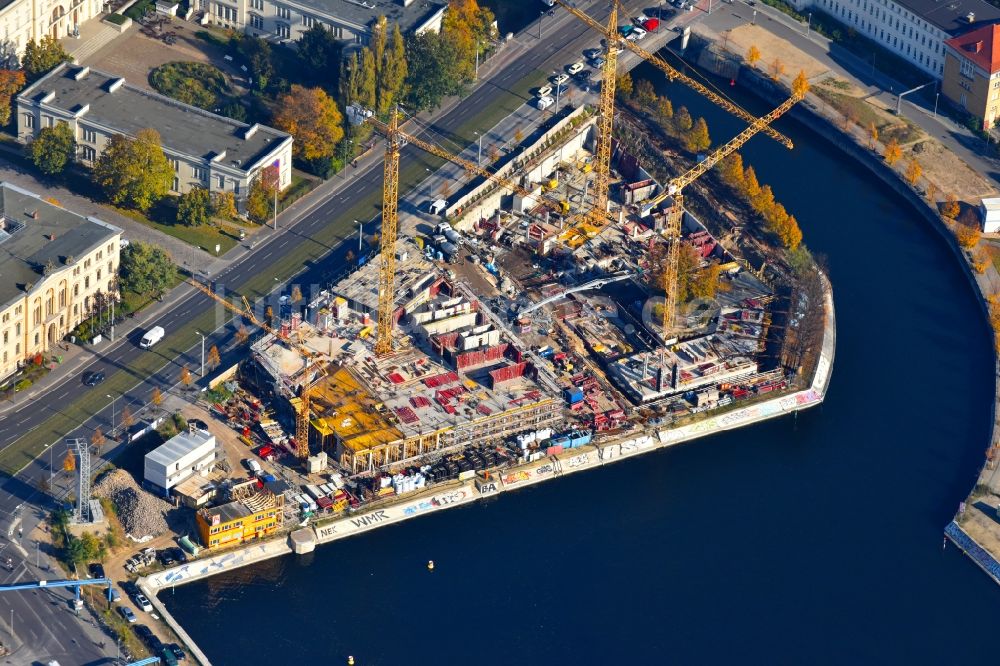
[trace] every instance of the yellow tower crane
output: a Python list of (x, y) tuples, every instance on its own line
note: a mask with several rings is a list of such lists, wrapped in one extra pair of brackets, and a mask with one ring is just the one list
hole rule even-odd
[(804, 73), (800, 72), (792, 84), (792, 96), (768, 114), (754, 121), (751, 125), (685, 173), (672, 179), (668, 184), (665, 191), (649, 202), (646, 207), (653, 209), (670, 197), (672, 201), (664, 233), (668, 243), (665, 268), (663, 277), (665, 296), (662, 324), (664, 341), (668, 340), (674, 332), (677, 304), (678, 278), (680, 250), (681, 228), (683, 213), (683, 188), (695, 181), (726, 157), (736, 151), (754, 136), (765, 129), (802, 99), (808, 91), (809, 85)]
[(374, 352), (381, 357), (392, 351), (393, 310), (394, 306), (395, 246), (398, 229), (398, 183), (401, 142), (401, 136), (398, 131), (398, 110), (393, 110), (385, 133), (386, 145), (384, 164), (383, 197), (380, 253), (381, 259), (378, 290), (378, 326)]
[[(319, 360), (314, 360), (316, 353), (303, 345), (284, 339), (287, 343), (298, 351), (307, 362), (313, 360), (312, 364), (308, 364), (304, 375), (307, 380), (313, 366), (320, 372), (316, 381), (303, 384), (299, 396), (289, 398), (296, 415), (296, 453), (299, 458), (307, 458), (309, 453), (308, 438), (309, 429), (310, 393), (312, 388), (325, 372), (325, 363)], [(241, 297), (243, 305), (242, 309), (231, 303), (214, 292), (210, 287), (192, 279), (189, 283), (232, 312), (247, 318), (256, 326), (279, 339), (283, 339), (278, 332), (271, 327), (257, 319), (246, 297)]]
[(610, 181), (610, 170), (617, 64), (618, 47), (612, 36), (617, 36), (617, 20), (618, 4), (617, 0), (612, 0), (607, 32), (607, 41), (608, 47), (602, 71), (602, 80), (597, 123), (597, 133), (595, 141), (594, 196), (594, 203), (589, 216), (595, 226), (602, 226), (608, 211), (608, 204)]
[[(662, 71), (669, 80), (682, 83), (699, 93), (730, 113), (750, 123), (758, 120), (754, 115), (700, 83), (682, 73), (658, 56), (638, 46), (635, 42), (621, 38), (616, 25), (611, 24), (606, 28), (590, 16), (569, 4), (564, 0), (553, 0), (596, 31), (605, 36), (608, 52), (606, 64), (611, 61), (611, 55), (616, 50), (613, 46), (622, 46), (635, 53)], [(766, 127), (762, 130), (769, 136), (791, 149), (793, 145), (791, 140), (772, 128)], [(608, 69), (604, 67), (602, 86), (608, 81)], [(612, 69), (610, 75), (613, 81), (616, 76), (616, 70)], [(617, 5), (617, 0), (613, 0), (613, 13)]]

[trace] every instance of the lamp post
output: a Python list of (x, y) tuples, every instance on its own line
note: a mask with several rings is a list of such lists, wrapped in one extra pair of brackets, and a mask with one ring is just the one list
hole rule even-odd
[(358, 226), (358, 259), (357, 257), (358, 265), (360, 266), (362, 259), (363, 228), (363, 222), (356, 220), (355, 221)]
[(935, 95), (935, 101), (934, 106), (933, 117), (936, 118), (936, 114), (938, 105), (939, 97), (940, 93), (938, 91)]
[(811, 27), (811, 13), (810, 11), (807, 15), (807, 23), (806, 36), (808, 37), (810, 33)]
[(538, 38), (540, 41), (542, 34), (542, 22), (544, 18), (545, 14), (545, 11), (541, 11), (538, 23)]
[(204, 378), (205, 354), (205, 335), (196, 330), (196, 334), (201, 337), (201, 365), (200, 376)]
[(751, 23), (753, 25), (755, 25), (757, 11), (758, 10), (754, 9)]
[(106, 396), (112, 400), (111, 408), (112, 406), (112, 427), (111, 436), (114, 437), (115, 423), (115, 408), (117, 396), (113, 396), (107, 393)]
[(483, 136), (477, 131), (473, 133), (478, 137), (477, 166), (481, 166), (481, 162), (482, 140)]

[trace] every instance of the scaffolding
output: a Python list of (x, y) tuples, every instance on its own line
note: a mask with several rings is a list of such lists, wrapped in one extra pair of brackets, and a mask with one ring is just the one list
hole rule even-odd
[(91, 477), (90, 452), (90, 444), (83, 438), (70, 438), (65, 441), (69, 449), (76, 455), (77, 465), (76, 492), (77, 496), (76, 507), (74, 514), (74, 522), (82, 524), (90, 522), (90, 517), (89, 499), (91, 494), (90, 481)]

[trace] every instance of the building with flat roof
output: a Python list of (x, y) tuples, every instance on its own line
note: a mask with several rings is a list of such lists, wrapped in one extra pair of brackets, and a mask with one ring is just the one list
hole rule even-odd
[(239, 205), (245, 201), (251, 183), (265, 167), (278, 166), (280, 189), (291, 184), (293, 138), (287, 133), (259, 124), (249, 125), (188, 105), (128, 83), (122, 78), (85, 67), (63, 64), (22, 91), (17, 98), (17, 125), (19, 142), (29, 143), (43, 128), (66, 122), (71, 128), (78, 144), (77, 161), (91, 166), (101, 154), (111, 137), (118, 134), (133, 138), (141, 129), (152, 128), (160, 134), (164, 153), (171, 162), (175, 173), (171, 190), (182, 194), (195, 187), (203, 187), (213, 192), (233, 192)]
[(93, 312), (98, 294), (114, 294), (122, 230), (96, 218), (80, 216), (45, 200), (40, 196), (8, 183), (0, 183), (0, 336), (0, 379), (9, 377), (26, 361), (39, 353), (47, 352)]
[(996, 233), (1000, 232), (1000, 198), (982, 198), (980, 206), (980, 212), (981, 228), (983, 233)]
[(144, 459), (144, 483), (157, 489), (168, 496), (173, 488), (193, 475), (207, 473), (214, 465), (219, 453), (215, 437), (207, 431), (197, 429), (192, 426), (185, 432), (180, 433), (146, 455)]
[(935, 78), (942, 79), (945, 73), (946, 40), (978, 28), (1000, 21), (1000, 9), (983, 0), (951, 0), (944, 2), (937, 0), (790, 0), (793, 7), (804, 13), (813, 8), (823, 11), (857, 32), (871, 39)]
[(326, 28), (338, 39), (366, 45), (371, 35), (371, 27), (379, 16), (385, 16), (390, 23), (398, 24), (404, 34), (439, 30), (447, 3), (431, 0), (253, 0), (201, 0), (200, 8), (204, 10), (210, 23), (225, 28), (243, 30), (252, 35), (280, 42), (297, 40), (303, 32), (316, 25)]
[(280, 529), (283, 524), (284, 495), (272, 493), (265, 488), (259, 489), (252, 485), (247, 485), (236, 493), (237, 497), (231, 501), (214, 507), (199, 509), (196, 514), (196, 521), (202, 544), (209, 549), (217, 549), (240, 544), (253, 539), (262, 538)]
[(1000, 25), (987, 25), (946, 41), (946, 53), (944, 73), (941, 85), (941, 93), (953, 103), (979, 119), (984, 129), (992, 128), (998, 117), (998, 101), (1000, 97), (1000, 33)]

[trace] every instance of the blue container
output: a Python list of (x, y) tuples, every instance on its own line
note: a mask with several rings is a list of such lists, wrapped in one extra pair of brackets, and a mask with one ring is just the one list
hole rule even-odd
[(568, 403), (572, 405), (583, 401), (584, 395), (582, 389), (574, 387), (565, 389), (564, 392), (565, 398)]

